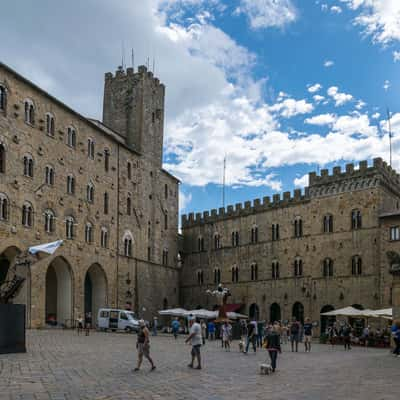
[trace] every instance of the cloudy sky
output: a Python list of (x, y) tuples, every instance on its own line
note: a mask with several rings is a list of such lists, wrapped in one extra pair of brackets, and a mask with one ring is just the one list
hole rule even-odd
[(223, 160), (226, 156), (226, 204), (235, 203), (307, 185), (307, 172), (321, 168), (379, 156), (389, 159), (389, 145), (386, 116), (389, 107), (392, 117), (394, 167), (400, 168), (400, 0), (242, 0), (70, 0), (66, 2), (50, 0), (14, 0), (3, 3), (0, 19), (1, 60), (83, 114), (101, 119), (104, 72), (114, 71), (121, 62), (122, 48), (128, 67), (131, 61), (130, 48), (134, 48), (136, 65), (155, 61), (155, 73), (167, 86), (164, 167), (181, 179), (181, 204), (183, 212), (203, 210), (222, 206), (221, 184), (223, 173)]

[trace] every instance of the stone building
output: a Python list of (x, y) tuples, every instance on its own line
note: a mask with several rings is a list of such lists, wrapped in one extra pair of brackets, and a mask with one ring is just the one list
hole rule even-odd
[(322, 170), (320, 175), (309, 173), (309, 186), (303, 191), (295, 190), (293, 195), (289, 192), (255, 200), (209, 212), (182, 215), (182, 231), (184, 244), (181, 292), (182, 305), (188, 307), (213, 307), (215, 300), (206, 294), (206, 290), (221, 282), (232, 290), (231, 306), (252, 316), (270, 321), (279, 320), (289, 320), (294, 315), (302, 321), (308, 315), (324, 330), (327, 322), (325, 318), (320, 319), (320, 313), (350, 305), (361, 308), (382, 308), (391, 304), (391, 288), (392, 282), (386, 253), (392, 245), (399, 248), (399, 228), (400, 176), (378, 157), (370, 167), (366, 161), (360, 162), (358, 168), (351, 164), (346, 165), (345, 172), (336, 166), (330, 175), (328, 170)]
[(9, 267), (17, 254), (33, 245), (63, 239), (65, 244), (52, 256), (44, 258), (30, 267), (22, 268), (27, 281), (15, 302), (27, 304), (27, 325), (33, 327), (43, 326), (49, 319), (68, 325), (80, 314), (90, 310), (94, 315), (100, 306), (123, 307), (128, 301), (140, 315), (148, 318), (160, 308), (178, 303), (179, 270), (177, 261), (178, 195), (178, 180), (162, 168), (162, 157), (165, 86), (142, 65), (137, 72), (130, 68), (105, 75), (103, 122), (86, 118), (29, 81), (4, 64), (0, 64), (0, 284), (6, 280)]

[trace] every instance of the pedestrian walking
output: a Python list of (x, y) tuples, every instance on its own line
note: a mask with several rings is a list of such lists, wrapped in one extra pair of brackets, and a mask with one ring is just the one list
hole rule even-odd
[(247, 354), (249, 349), (250, 343), (252, 343), (254, 353), (256, 353), (256, 346), (255, 327), (253, 321), (249, 321), (249, 322), (247, 325), (247, 339), (246, 348), (244, 353)]
[(191, 342), (192, 347), (191, 352), (191, 363), (187, 366), (190, 368), (194, 368), (194, 362), (196, 358), (198, 364), (195, 369), (202, 369), (201, 360), (201, 353), (200, 351), (202, 343), (201, 328), (200, 324), (196, 320), (194, 317), (189, 320), (190, 332), (189, 337), (186, 339), (185, 344)]
[(400, 357), (400, 320), (395, 320), (391, 328), (391, 331), (393, 339), (395, 344), (395, 349), (394, 347), (393, 353), (395, 356)]
[(156, 367), (150, 355), (150, 334), (148, 328), (147, 328), (144, 320), (139, 320), (139, 330), (137, 336), (137, 341), (136, 346), (138, 353), (138, 357), (137, 366), (133, 371), (139, 371), (143, 360), (143, 355), (150, 362), (151, 366), (151, 371), (157, 368)]
[(293, 353), (295, 351), (298, 352), (298, 346), (300, 335), (300, 323), (301, 322), (297, 321), (296, 317), (293, 317), (292, 322), (290, 326), (290, 335), (291, 349)]
[(155, 317), (153, 319), (153, 336), (157, 336), (158, 323), (158, 319), (159, 318)]
[(171, 324), (172, 328), (172, 332), (174, 336), (175, 340), (177, 339), (180, 327), (180, 324), (178, 318), (176, 317), (172, 322)]
[(283, 344), (287, 344), (288, 340), (288, 327), (286, 323), (283, 323), (281, 329), (281, 340)]
[(84, 321), (81, 315), (79, 314), (76, 323), (77, 321), (77, 332), (78, 336), (83, 330), (84, 328)]
[(213, 321), (209, 321), (208, 324), (208, 337), (210, 341), (215, 340), (215, 323)]
[(87, 312), (85, 315), (85, 335), (88, 336), (89, 336), (91, 327), (92, 327), (92, 314), (91, 312)]
[(352, 329), (350, 325), (346, 322), (342, 327), (341, 334), (342, 340), (343, 338), (344, 349), (347, 350), (351, 350), (351, 335)]
[(304, 337), (305, 352), (311, 352), (311, 348), (312, 332), (313, 326), (309, 317), (307, 317), (303, 326), (304, 336)]
[(203, 345), (205, 345), (206, 339), (207, 330), (207, 326), (204, 320), (201, 320), (200, 324), (201, 326), (202, 342)]
[(258, 321), (257, 326), (257, 347), (262, 347), (263, 340), (265, 327), (265, 321)]
[(265, 339), (267, 351), (268, 351), (271, 361), (271, 363), (272, 371), (275, 372), (277, 365), (278, 352), (281, 353), (281, 346), (280, 329), (279, 324), (275, 323), (272, 328), (272, 329), (267, 335)]
[(229, 323), (228, 321), (225, 321), (221, 328), (223, 341), (225, 350), (228, 351), (230, 351), (230, 343), (232, 332), (232, 327)]

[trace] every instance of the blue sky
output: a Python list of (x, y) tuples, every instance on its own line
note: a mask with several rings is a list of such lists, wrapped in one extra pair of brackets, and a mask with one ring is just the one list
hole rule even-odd
[(307, 185), (307, 172), (378, 156), (389, 159), (386, 106), (391, 110), (393, 134), (393, 166), (399, 169), (400, 105), (399, 91), (400, 43), (400, 1), (394, 0), (149, 0), (112, 3), (105, 0), (70, 1), (63, 4), (42, 0), (33, 3), (17, 0), (2, 5), (0, 34), (8, 39), (2, 46), (2, 60), (85, 115), (101, 119), (103, 73), (115, 70), (121, 59), (121, 47), (125, 48), (126, 60), (133, 47), (137, 65), (155, 57), (156, 74), (167, 86), (164, 167), (181, 179), (181, 212), (200, 211), (221, 207), (223, 159), (226, 155), (226, 205), (261, 197)]

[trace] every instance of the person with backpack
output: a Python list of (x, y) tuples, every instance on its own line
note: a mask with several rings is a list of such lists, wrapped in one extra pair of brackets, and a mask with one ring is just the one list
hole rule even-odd
[(295, 351), (298, 352), (298, 345), (300, 337), (300, 323), (301, 322), (297, 321), (296, 317), (293, 317), (292, 322), (290, 326), (290, 335), (291, 349), (293, 353)]

